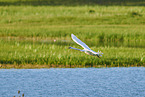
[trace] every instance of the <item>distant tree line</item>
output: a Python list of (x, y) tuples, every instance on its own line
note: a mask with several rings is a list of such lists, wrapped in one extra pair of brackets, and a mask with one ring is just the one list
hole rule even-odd
[(119, 5), (134, 6), (145, 6), (145, 2), (142, 1), (144, 0), (0, 0), (0, 6), (4, 6), (15, 5), (25, 5), (40, 6), (45, 6), (43, 5), (47, 6), (48, 5), (53, 6), (62, 5), (67, 6), (71, 6), (86, 5)]

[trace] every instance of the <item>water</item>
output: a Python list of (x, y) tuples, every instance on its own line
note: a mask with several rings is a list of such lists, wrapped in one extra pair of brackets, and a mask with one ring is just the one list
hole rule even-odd
[[(1, 69), (0, 72), (0, 97), (11, 97), (15, 96), (17, 97), (23, 94), (24, 92), (24, 97), (89, 97), (140, 97), (144, 97), (145, 95), (145, 68), (143, 67), (133, 67), (129, 68), (86, 68), (66, 69)], [(17, 94), (18, 90), (21, 90), (20, 94)]]

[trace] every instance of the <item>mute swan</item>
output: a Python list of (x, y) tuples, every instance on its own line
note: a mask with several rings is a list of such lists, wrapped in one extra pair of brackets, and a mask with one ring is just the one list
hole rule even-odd
[(80, 50), (78, 51), (84, 52), (89, 55), (91, 55), (96, 56), (100, 58), (100, 55), (101, 57), (103, 53), (98, 51), (99, 52), (96, 52), (92, 50), (83, 42), (79, 39), (73, 34), (71, 34), (71, 36), (74, 42), (76, 42), (76, 43), (84, 48), (83, 50), (71, 47), (69, 47), (69, 49)]

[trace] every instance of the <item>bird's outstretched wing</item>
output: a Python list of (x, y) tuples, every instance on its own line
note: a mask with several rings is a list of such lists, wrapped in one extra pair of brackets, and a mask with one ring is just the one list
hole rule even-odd
[(74, 41), (79, 45), (83, 47), (84, 49), (91, 50), (86, 44), (79, 39), (73, 34), (71, 34), (71, 36), (73, 40)]

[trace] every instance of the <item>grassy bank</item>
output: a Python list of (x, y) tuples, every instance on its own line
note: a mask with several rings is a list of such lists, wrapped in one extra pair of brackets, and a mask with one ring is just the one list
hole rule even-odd
[[(30, 68), (31, 67), (39, 65), (38, 67), (45, 67), (43, 66), (52, 67), (102, 67), (106, 66), (110, 67), (125, 66), (145, 66), (145, 62), (144, 57), (145, 53), (144, 52), (144, 48), (138, 48), (120, 47), (100, 47), (92, 46), (91, 48), (95, 51), (101, 50), (104, 54), (102, 58), (100, 59), (96, 57), (90, 56), (87, 55), (81, 52), (70, 50), (68, 48), (69, 45), (79, 48), (78, 47), (77, 45), (70, 42), (71, 43), (60, 42), (62, 43), (57, 44), (57, 42), (43, 42), (25, 41), (27, 42), (10, 41), (4, 42), (6, 41), (1, 40), (1, 47), (0, 63), (4, 65), (0, 66), (3, 68), (5, 67), (5, 64), (13, 64), (17, 67), (22, 67), (26, 65), (27, 66)], [(26, 64), (32, 65), (30, 67)]]
[[(145, 8), (140, 6), (78, 6), (73, 7), (59, 6), (36, 6), (38, 7), (30, 6), (0, 6), (0, 48), (0, 68), (39, 68), (44, 67), (48, 68), (53, 67), (99, 67), (136, 66), (145, 66), (145, 51), (144, 47), (145, 37)], [(70, 36), (72, 32), (79, 38), (83, 41), (88, 44), (89, 47), (95, 51), (101, 50), (104, 54), (102, 58), (98, 59), (97, 57), (89, 56), (83, 53), (77, 51), (69, 50), (68, 47), (71, 46), (78, 48), (81, 48), (72, 41)], [(115, 45), (111, 45), (110, 43), (116, 43)], [(53, 41), (56, 40), (56, 42)]]

